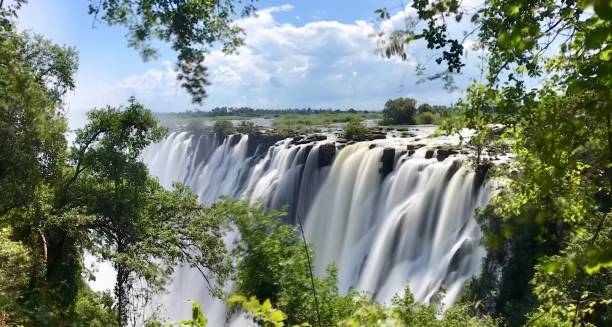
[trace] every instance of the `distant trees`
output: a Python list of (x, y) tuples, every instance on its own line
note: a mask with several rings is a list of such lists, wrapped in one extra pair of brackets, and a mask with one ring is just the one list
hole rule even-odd
[(415, 115), (416, 117), (416, 100), (411, 98), (395, 98), (397, 99), (388, 100), (385, 104), (383, 111), (383, 118), (382, 125), (403, 124), (415, 124), (416, 122)]
[(427, 103), (422, 103), (424, 104), (419, 105), (417, 111), (418, 109), (418, 113), (431, 112), (435, 111), (434, 110), (434, 107)]

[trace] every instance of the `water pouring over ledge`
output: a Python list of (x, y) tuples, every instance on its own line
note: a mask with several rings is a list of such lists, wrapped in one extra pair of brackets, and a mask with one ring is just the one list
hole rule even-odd
[[(386, 302), (409, 285), (417, 301), (428, 303), (435, 299), (441, 289), (445, 289), (442, 301), (447, 306), (456, 301), (465, 283), (479, 272), (484, 250), (479, 246), (480, 230), (473, 217), (475, 208), (483, 206), (488, 202), (492, 191), (491, 183), (478, 178), (465, 161), (465, 155), (453, 150), (435, 150), (442, 145), (458, 146), (460, 139), (453, 137), (426, 138), (434, 129), (421, 127), (414, 136), (406, 138), (389, 136), (385, 139), (347, 144), (337, 142), (333, 136), (325, 140), (302, 138), (288, 138), (272, 144), (244, 135), (231, 135), (221, 140), (213, 135), (184, 131), (171, 133), (163, 142), (151, 146), (142, 157), (152, 172), (168, 188), (175, 180), (190, 185), (203, 204), (212, 204), (221, 196), (246, 199), (251, 202), (261, 200), (272, 210), (288, 204), (288, 222), (294, 222), (298, 216), (302, 219), (308, 241), (313, 243), (317, 256), (316, 271), (321, 274), (329, 263), (335, 263), (339, 269), (339, 286), (343, 293), (355, 288), (369, 292), (376, 300)], [(169, 316), (174, 320), (188, 317), (189, 309), (183, 302), (189, 299), (202, 301), (212, 322), (224, 322), (224, 308), (221, 302), (210, 299), (200, 276), (185, 267), (177, 270), (164, 302)]]

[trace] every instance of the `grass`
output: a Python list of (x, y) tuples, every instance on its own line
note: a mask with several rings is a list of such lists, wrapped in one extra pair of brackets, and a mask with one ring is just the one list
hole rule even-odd
[(327, 113), (303, 115), (291, 114), (283, 114), (275, 116), (273, 125), (276, 127), (282, 127), (296, 125), (319, 127), (337, 123), (346, 123), (355, 117), (364, 120), (373, 120), (382, 119), (382, 113), (355, 113), (341, 112), (339, 113)]
[(212, 126), (216, 120), (249, 120), (257, 118), (273, 119), (272, 124), (275, 130), (289, 133), (294, 132), (300, 133), (315, 132), (320, 128), (339, 123), (346, 123), (355, 118), (366, 120), (375, 120), (382, 119), (382, 113), (370, 113), (358, 112), (354, 113), (346, 112), (330, 112), (328, 113), (302, 114), (285, 114), (267, 115), (256, 117), (248, 116), (229, 116), (207, 117), (196, 117), (182, 116), (175, 114), (156, 114), (161, 124), (169, 127), (181, 125), (193, 128), (202, 128), (206, 126)]

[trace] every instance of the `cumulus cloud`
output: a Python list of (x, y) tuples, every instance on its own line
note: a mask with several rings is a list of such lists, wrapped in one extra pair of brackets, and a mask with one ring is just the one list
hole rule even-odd
[[(219, 106), (244, 106), (278, 108), (298, 107), (380, 109), (389, 97), (409, 96), (434, 104), (446, 104), (457, 99), (460, 94), (445, 91), (440, 81), (417, 84), (414, 69), (418, 58), (427, 58), (431, 53), (421, 45), (411, 48), (408, 62), (383, 59), (376, 52), (375, 28), (364, 20), (348, 24), (329, 20), (314, 21), (301, 25), (279, 22), (275, 17), (275, 13), (292, 11), (291, 4), (259, 10), (255, 16), (240, 19), (237, 23), (246, 30), (246, 43), (237, 54), (227, 56), (217, 50), (211, 51), (206, 59), (211, 85), (208, 90), (209, 95), (204, 108)], [(155, 111), (181, 111), (193, 108), (188, 95), (178, 86), (173, 65), (166, 61), (160, 67), (149, 70), (139, 75), (129, 76), (115, 83), (83, 87), (83, 94), (76, 96), (77, 103), (94, 102), (102, 92), (106, 97), (107, 102), (123, 101), (132, 94)], [(396, 27), (412, 14), (412, 8), (407, 9), (395, 15), (382, 26), (387, 29)], [(460, 77), (459, 82), (465, 84), (469, 77)]]

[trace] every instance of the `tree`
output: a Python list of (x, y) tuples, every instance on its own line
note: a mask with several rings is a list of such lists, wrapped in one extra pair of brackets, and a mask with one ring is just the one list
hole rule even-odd
[[(219, 294), (218, 282), (222, 283), (228, 272), (223, 241), (222, 216), (211, 215), (197, 202), (197, 198), (184, 185), (176, 184), (171, 192), (164, 190), (155, 179), (149, 176), (147, 168), (139, 159), (142, 151), (152, 142), (159, 141), (165, 134), (165, 130), (159, 127), (151, 112), (132, 99), (127, 107), (93, 110), (88, 114), (89, 122), (83, 129), (77, 130), (76, 137), (70, 156), (72, 165), (63, 191), (58, 200), (62, 208), (81, 208), (89, 218), (76, 223), (84, 238), (83, 243), (91, 252), (112, 263), (117, 273), (114, 292), (117, 300), (117, 318), (120, 326), (127, 325), (129, 313), (143, 308), (136, 308), (132, 299), (138, 294), (147, 294), (162, 290), (173, 270), (179, 263), (185, 263), (199, 269), (208, 283), (211, 290)], [(58, 231), (62, 243), (71, 238), (69, 234)], [(144, 291), (134, 287), (137, 281), (142, 281), (146, 286)]]
[(230, 120), (224, 120), (219, 119), (221, 120), (216, 120), (214, 125), (213, 126), (213, 132), (216, 133), (222, 140), (225, 136), (230, 135), (236, 133), (236, 129), (233, 124)]
[[(236, 262), (235, 284), (233, 293), (247, 297), (253, 296), (257, 299), (267, 299), (287, 315), (287, 323), (293, 325), (307, 322), (314, 326), (319, 326), (319, 316), (321, 326), (334, 326), (341, 319), (350, 315), (355, 308), (350, 295), (344, 296), (339, 294), (336, 267), (328, 266), (327, 275), (320, 277), (315, 276), (311, 281), (311, 264), (314, 260), (314, 252), (309, 244), (306, 249), (296, 226), (280, 223), (280, 217), (287, 215), (281, 212), (265, 213), (260, 206), (250, 207), (243, 203), (227, 201), (213, 206), (212, 210), (226, 213), (238, 229), (241, 235), (232, 254)], [(312, 292), (312, 282), (316, 290), (316, 298)], [(311, 260), (305, 255), (307, 250)]]
[(386, 125), (397, 124), (415, 124), (416, 106), (416, 100), (411, 98), (399, 98), (395, 99), (386, 101), (383, 111), (383, 117), (382, 124)]
[(218, 42), (225, 53), (232, 53), (243, 44), (243, 30), (232, 22), (240, 7), (240, 15), (247, 16), (253, 13), (255, 9), (253, 3), (257, 0), (214, 0), (210, 1), (188, 0), (169, 1), (165, 0), (142, 1), (136, 0), (89, 0), (89, 12), (96, 19), (100, 19), (110, 25), (122, 25), (128, 28), (128, 45), (138, 50), (144, 60), (155, 57), (157, 53), (151, 44), (155, 38), (170, 43), (173, 50), (178, 53), (176, 66), (181, 84), (192, 96), (193, 103), (201, 104), (207, 95), (206, 88), (209, 83), (204, 61), (206, 53)]
[(434, 112), (434, 108), (430, 105), (426, 103), (424, 103), (418, 106), (418, 113), (430, 112)]
[[(55, 66), (54, 59), (41, 54), (50, 51), (50, 45), (39, 40), (40, 52), (28, 54), (29, 62), (21, 55), (25, 50), (24, 45), (32, 42), (27, 35), (14, 34), (12, 24), (0, 27), (0, 109), (0, 186), (3, 196), (0, 200), (0, 215), (12, 208), (18, 207), (31, 201), (37, 187), (44, 181), (57, 180), (66, 145), (64, 134), (66, 130), (66, 121), (59, 113), (54, 103), (48, 96), (51, 92), (39, 78), (32, 64), (36, 62), (42, 65)], [(72, 73), (74, 71), (61, 69), (60, 75)], [(75, 60), (74, 56), (65, 60)]]

